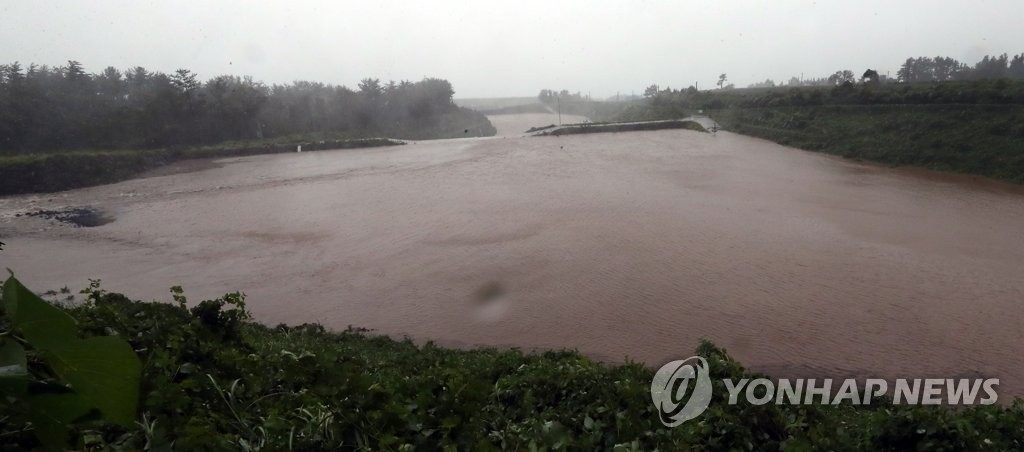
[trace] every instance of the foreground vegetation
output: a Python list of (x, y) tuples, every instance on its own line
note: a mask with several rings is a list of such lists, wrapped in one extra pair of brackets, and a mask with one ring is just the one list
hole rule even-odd
[[(1024, 448), (1024, 403), (963, 409), (893, 406), (883, 401), (867, 406), (827, 406), (727, 405), (723, 379), (748, 375), (741, 365), (710, 343), (702, 343), (695, 352), (708, 360), (715, 388), (711, 407), (698, 418), (672, 429), (663, 427), (648, 394), (654, 371), (637, 364), (605, 365), (568, 351), (534, 354), (494, 349), (456, 350), (389, 339), (358, 330), (331, 332), (318, 325), (268, 327), (251, 321), (241, 293), (189, 305), (179, 287), (171, 289), (177, 304), (142, 303), (102, 291), (96, 281), (86, 292), (85, 302), (57, 309), (49, 307), (11, 277), (4, 285), (0, 367), (0, 433), (5, 448), (70, 447), (77, 449), (222, 450), (403, 450), (424, 449), (724, 450), (806, 450), (811, 448), (841, 450), (1007, 450)], [(69, 356), (72, 345), (89, 341), (105, 344)], [(82, 379), (87, 369), (94, 380), (116, 379), (122, 384), (99, 386)], [(60, 397), (75, 404), (46, 405), (47, 397)], [(69, 359), (80, 364), (76, 367), (61, 365)]]
[(1024, 81), (981, 80), (977, 81), (891, 84), (846, 83), (831, 87), (771, 88), (704, 91), (662, 91), (649, 97), (645, 103), (633, 106), (620, 115), (620, 120), (643, 120), (682, 117), (702, 111), (717, 120), (726, 129), (805, 149), (898, 166), (916, 166), (939, 170), (976, 174), (1016, 182), (1024, 182)]

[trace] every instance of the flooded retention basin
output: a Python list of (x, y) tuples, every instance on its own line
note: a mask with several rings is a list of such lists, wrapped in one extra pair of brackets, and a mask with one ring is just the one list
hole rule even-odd
[[(654, 365), (690, 356), (700, 337), (710, 338), (748, 366), (782, 376), (871, 376), (916, 378), (979, 375), (1001, 378), (1001, 398), (1024, 393), (1024, 189), (975, 178), (875, 167), (801, 151), (734, 134), (665, 130), (632, 133), (430, 141), (392, 148), (358, 149), (224, 159), (193, 172), (164, 174), (70, 192), (0, 198), (0, 236), (7, 244), (0, 261), (34, 290), (85, 287), (88, 278), (101, 278), (106, 289), (145, 299), (169, 300), (168, 287), (181, 283), (192, 301), (242, 289), (257, 319), (267, 323), (317, 322), (338, 329), (353, 325), (453, 346), (493, 345), (532, 348), (575, 348), (600, 360), (619, 361), (627, 357)], [(28, 213), (85, 207), (99, 209), (115, 221), (81, 229)]]

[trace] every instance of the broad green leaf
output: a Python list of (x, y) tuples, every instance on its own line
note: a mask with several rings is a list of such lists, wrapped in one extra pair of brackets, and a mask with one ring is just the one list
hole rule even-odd
[(49, 450), (67, 450), (67, 434), (70, 426), (77, 420), (84, 417), (91, 411), (92, 407), (78, 395), (73, 393), (62, 393), (60, 394), (41, 394), (30, 396), (29, 401), (30, 410), (29, 417), (32, 422), (37, 437)]
[(60, 309), (46, 302), (26, 288), (11, 276), (4, 284), (3, 292), (5, 307), (14, 327), (19, 330), (23, 338), (37, 350), (63, 382), (67, 383), (83, 402), (98, 409), (108, 420), (129, 427), (134, 419), (138, 401), (141, 364), (133, 350), (123, 339), (113, 336), (79, 339), (74, 319)]
[(7, 314), (10, 318), (13, 325), (20, 330), (24, 339), (35, 348), (45, 348), (52, 344), (57, 344), (76, 339), (77, 329), (75, 321), (72, 317), (60, 309), (48, 303), (29, 290), (12, 276), (7, 279), (3, 287), (3, 300)]
[(55, 371), (78, 394), (87, 402), (98, 408), (106, 419), (124, 426), (130, 426), (135, 419), (141, 371), (141, 364), (132, 348), (121, 338), (114, 336), (105, 336), (71, 341), (45, 351), (44, 355)]
[(24, 394), (29, 377), (25, 352), (23, 348), (17, 341), (7, 338), (0, 345), (0, 393), (11, 395), (17, 395)]

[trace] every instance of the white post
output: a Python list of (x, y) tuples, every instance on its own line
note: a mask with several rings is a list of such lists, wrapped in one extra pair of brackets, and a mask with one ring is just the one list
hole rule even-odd
[(297, 147), (297, 152), (301, 153), (302, 151), (302, 147), (303, 146), (299, 145)]

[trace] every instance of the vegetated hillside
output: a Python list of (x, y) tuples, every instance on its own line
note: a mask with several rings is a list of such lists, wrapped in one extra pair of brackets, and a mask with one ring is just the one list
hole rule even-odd
[(620, 114), (620, 120), (633, 120), (682, 117), (702, 110), (718, 121), (726, 129), (806, 149), (894, 165), (909, 165), (941, 170), (976, 174), (1024, 183), (1024, 81), (996, 80), (893, 84), (847, 83), (832, 87), (767, 88), (706, 91), (687, 90), (659, 93)]
[(713, 116), (725, 129), (804, 149), (899, 166), (913, 166), (946, 171), (976, 174), (1024, 184), (1024, 105), (843, 105), (837, 106), (754, 108), (736, 108), (716, 111)]
[[(179, 305), (135, 302), (120, 295), (105, 293), (94, 283), (84, 303), (63, 310), (75, 318), (81, 338), (113, 336), (126, 340), (141, 362), (141, 381), (137, 405), (132, 396), (113, 408), (136, 407), (136, 422), (110, 422), (106, 413), (70, 420), (67, 439), (49, 437), (74, 449), (105, 448), (203, 450), (291, 450), (422, 449), (524, 450), (537, 448), (585, 450), (808, 450), (813, 448), (835, 450), (1018, 450), (1024, 446), (1024, 405), (1019, 400), (1012, 406), (993, 405), (959, 409), (938, 406), (908, 407), (877, 399), (870, 405), (818, 406), (727, 404), (728, 393), (721, 379), (752, 376), (722, 350), (703, 342), (695, 352), (709, 361), (714, 389), (710, 408), (699, 417), (674, 428), (663, 427), (649, 393), (654, 371), (637, 364), (605, 365), (568, 351), (533, 354), (497, 349), (455, 350), (380, 337), (358, 329), (332, 333), (317, 325), (270, 327), (251, 322), (240, 293), (189, 305), (178, 287), (172, 291)], [(7, 448), (38, 447), (38, 435), (57, 432), (39, 430), (29, 422), (42, 399), (7, 384), (0, 387), (0, 430)], [(9, 309), (0, 319), (5, 331), (0, 344), (17, 371), (19, 354), (26, 357), (33, 381), (48, 389), (61, 384), (49, 366), (50, 359), (32, 341), (46, 339), (43, 348), (62, 350), (49, 336), (26, 335), (16, 318), (12, 326)], [(52, 328), (55, 312), (32, 328)], [(28, 289), (23, 290), (16, 305), (29, 308)], [(13, 290), (4, 290), (4, 304), (11, 307)], [(131, 396), (136, 388), (120, 387)]]
[[(483, 114), (453, 104), (454, 89), (446, 79), (426, 78), (417, 82), (383, 83), (370, 77), (361, 81), (357, 89), (306, 81), (269, 86), (248, 77), (219, 76), (202, 83), (195, 74), (183, 68), (170, 75), (137, 67), (124, 71), (111, 67), (98, 74), (88, 74), (81, 64), (70, 60), (65, 67), (30, 66), (24, 69), (18, 62), (0, 66), (0, 178), (8, 179), (0, 194), (67, 189), (84, 185), (115, 181), (152, 166), (182, 158), (210, 155), (234, 155), (259, 150), (338, 143), (338, 147), (352, 147), (348, 140), (381, 137), (421, 139), (492, 136), (497, 132)], [(17, 177), (27, 175), (22, 163), (30, 161), (34, 179), (56, 181), (37, 186)], [(225, 154), (197, 152), (192, 149), (213, 147), (236, 150)], [(70, 174), (65, 171), (76, 168), (86, 174)], [(226, 142), (245, 142), (243, 146), (228, 146)], [(62, 165), (63, 161), (75, 161), (75, 165)], [(125, 167), (107, 167), (122, 163)]]
[(416, 140), (493, 136), (498, 132), (484, 114), (467, 108), (458, 107), (445, 112), (438, 114), (385, 135), (394, 138)]

